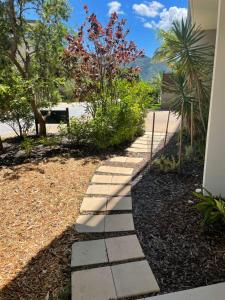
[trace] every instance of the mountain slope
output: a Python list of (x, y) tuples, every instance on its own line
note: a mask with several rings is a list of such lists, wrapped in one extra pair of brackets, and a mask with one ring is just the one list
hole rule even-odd
[(146, 56), (145, 56), (141, 58), (137, 58), (136, 61), (129, 64), (129, 67), (137, 67), (137, 66), (141, 68), (141, 76), (142, 80), (147, 81), (152, 79), (152, 77), (158, 73), (161, 73), (169, 71), (165, 63), (161, 62), (162, 63), (151, 63), (151, 58)]

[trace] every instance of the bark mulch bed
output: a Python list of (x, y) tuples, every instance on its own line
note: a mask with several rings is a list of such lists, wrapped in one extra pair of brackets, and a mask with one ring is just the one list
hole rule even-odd
[(10, 167), (5, 166), (0, 169), (0, 263), (0, 299), (9, 300), (17, 300), (67, 299), (59, 295), (68, 287), (69, 294), (71, 245), (84, 237), (75, 231), (74, 224), (79, 212), (80, 205), (91, 177), (100, 162), (99, 157), (73, 158), (55, 157)]
[[(201, 187), (203, 170), (202, 163), (196, 162), (190, 162), (185, 164), (182, 174), (172, 173), (159, 173), (159, 171), (153, 168), (147, 168), (143, 174), (137, 178), (132, 191), (135, 227), (145, 254), (161, 289), (161, 293), (167, 293), (212, 284), (225, 281), (225, 227), (215, 226), (209, 227), (204, 230), (201, 229), (199, 224), (201, 216), (194, 207), (196, 200), (192, 193), (196, 188)], [(164, 152), (167, 154), (173, 153), (176, 148), (174, 139)]]

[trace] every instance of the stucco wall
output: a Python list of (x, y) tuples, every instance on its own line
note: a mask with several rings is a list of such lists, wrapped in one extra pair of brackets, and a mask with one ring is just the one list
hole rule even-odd
[(216, 37), (216, 30), (205, 30), (204, 33), (205, 33), (205, 37), (201, 43), (207, 43), (215, 47)]

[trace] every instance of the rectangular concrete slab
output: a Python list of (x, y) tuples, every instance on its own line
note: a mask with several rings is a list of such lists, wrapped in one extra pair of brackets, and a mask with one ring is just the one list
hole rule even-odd
[(133, 231), (135, 230), (133, 221), (133, 217), (132, 214), (116, 214), (114, 215), (106, 215), (105, 220), (105, 232), (118, 232), (129, 231)]
[(116, 156), (118, 157), (114, 157), (109, 160), (112, 162), (120, 162), (125, 163), (126, 161), (126, 157), (124, 156)]
[(134, 164), (142, 162), (143, 160), (143, 158), (139, 157), (141, 158), (135, 157), (127, 157), (126, 162), (127, 163), (136, 163)]
[(130, 147), (126, 149), (127, 151), (135, 153), (148, 153), (152, 150), (148, 149), (143, 149), (132, 147)]
[(84, 197), (80, 210), (82, 212), (89, 211), (100, 212), (104, 212), (106, 211), (107, 197)]
[(140, 144), (144, 146), (152, 144), (151, 143), (151, 141), (149, 140), (145, 140), (137, 139), (135, 142), (135, 143)]
[(90, 195), (108, 195), (108, 185), (102, 184), (92, 184), (94, 185), (89, 185), (89, 186), (86, 193)]
[(124, 175), (123, 176), (117, 175), (113, 175), (112, 178), (112, 182), (110, 183), (115, 184), (129, 184), (131, 182), (132, 178), (132, 176), (128, 176)]
[(100, 184), (93, 184), (88, 187), (87, 192), (88, 195), (102, 195), (111, 196), (124, 195), (124, 196), (132, 194), (131, 193), (131, 186), (129, 185), (118, 185)]
[(106, 166), (100, 166), (97, 170), (97, 172), (102, 172), (106, 173), (117, 174), (132, 175), (133, 172), (133, 168), (120, 167)]
[(104, 232), (105, 220), (105, 215), (92, 215), (88, 214), (90, 215), (80, 215), (77, 220), (76, 223), (75, 227), (77, 231), (78, 232), (82, 233), (87, 232)]
[[(115, 157), (110, 159), (110, 161), (114, 162), (129, 163), (140, 163), (143, 159), (144, 158), (139, 158), (124, 156), (118, 156), (120, 157)], [(145, 146), (145, 143), (144, 144)]]
[(131, 235), (127, 236), (109, 238), (105, 239), (109, 262), (117, 262), (127, 260), (140, 258), (144, 258), (145, 257), (139, 242), (136, 235)]
[(117, 295), (120, 298), (126, 297), (143, 295), (148, 293), (159, 292), (159, 287), (149, 265), (148, 265), (147, 261), (139, 261), (137, 262), (132, 262), (124, 264), (116, 265), (111, 267), (115, 284)]
[(133, 147), (143, 149), (149, 149), (150, 147), (150, 145), (145, 145), (137, 143), (134, 143), (130, 146)]
[(109, 190), (108, 195), (112, 197), (115, 196), (119, 195), (123, 196), (130, 195), (131, 193), (131, 185), (112, 185), (108, 186), (109, 188)]
[(117, 299), (116, 293), (115, 289), (112, 275), (110, 267), (104, 267), (100, 268), (96, 268), (87, 270), (77, 271), (72, 273), (72, 300), (102, 300)]
[(104, 239), (100, 239), (102, 240), (96, 240), (77, 242), (72, 245), (72, 250), (71, 267), (77, 267), (91, 265), (103, 263), (107, 263), (108, 261), (105, 242)]
[(92, 178), (92, 183), (102, 183), (111, 184), (112, 182), (112, 175), (94, 175)]
[(218, 283), (220, 284), (208, 285), (210, 286), (201, 287), (193, 289), (168, 294), (142, 299), (143, 300), (224, 300), (225, 298), (225, 283)]
[(120, 196), (118, 197), (109, 197), (107, 204), (107, 211), (117, 211), (128, 210), (126, 211), (132, 210), (132, 199), (133, 198), (124, 196)]

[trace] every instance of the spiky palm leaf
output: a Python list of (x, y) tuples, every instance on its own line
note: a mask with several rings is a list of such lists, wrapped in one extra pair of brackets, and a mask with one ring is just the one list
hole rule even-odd
[(208, 115), (210, 88), (210, 81), (209, 74), (211, 74), (213, 49), (211, 46), (203, 42), (205, 35), (201, 28), (192, 23), (188, 20), (176, 21), (174, 22), (170, 31), (169, 32), (161, 31), (160, 35), (163, 40), (163, 45), (155, 52), (155, 59), (158, 59), (166, 61), (170, 67), (174, 68), (177, 72), (181, 74), (186, 78), (188, 87), (193, 93), (198, 102), (198, 111), (204, 132), (206, 132), (206, 126)]

